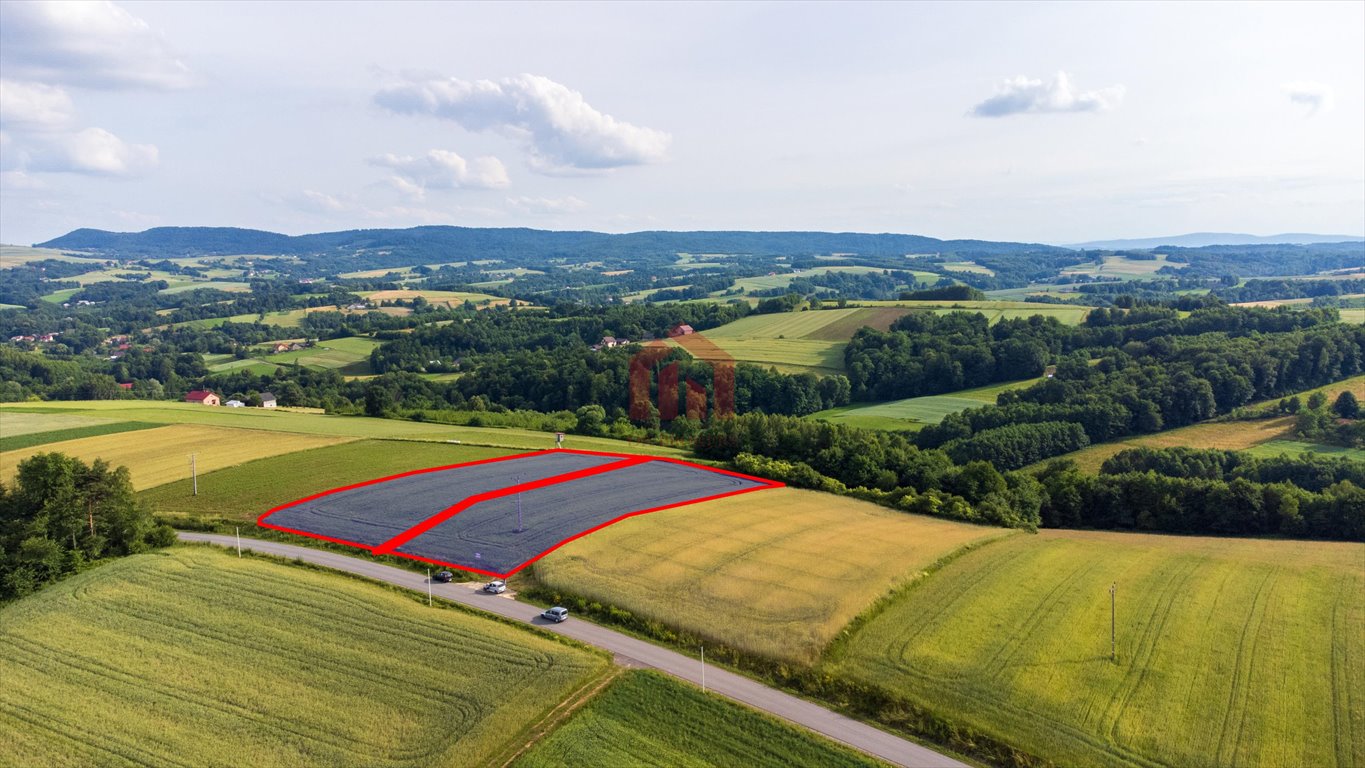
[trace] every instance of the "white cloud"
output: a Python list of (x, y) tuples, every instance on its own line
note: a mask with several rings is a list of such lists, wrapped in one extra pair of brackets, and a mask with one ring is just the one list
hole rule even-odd
[(525, 74), (496, 81), (486, 80), (471, 81), (433, 76), (410, 76), (377, 92), (374, 103), (394, 113), (426, 115), (451, 120), (471, 131), (495, 130), (514, 138), (527, 148), (532, 169), (551, 174), (593, 171), (661, 162), (672, 138), (663, 131), (630, 124), (594, 109), (578, 92), (545, 77)]
[(353, 205), (344, 202), (332, 195), (312, 190), (305, 190), (291, 202), (299, 209), (316, 213), (337, 213), (352, 209)]
[(521, 196), (507, 198), (508, 204), (513, 208), (524, 213), (536, 215), (553, 215), (580, 212), (589, 206), (586, 202), (574, 196), (568, 196), (561, 198), (550, 198)]
[(137, 176), (156, 166), (158, 162), (158, 150), (154, 145), (128, 143), (106, 130), (93, 127), (53, 137), (52, 141), (38, 150), (31, 167), (38, 170), (113, 176)]
[(191, 80), (188, 67), (173, 54), (165, 42), (146, 22), (111, 2), (66, 0), (50, 2), (22, 2), (7, 0), (0, 2), (0, 66), (9, 78), (92, 88), (133, 88), (174, 89), (188, 86)]
[(1047, 81), (1020, 76), (1005, 81), (997, 87), (997, 94), (974, 106), (969, 114), (978, 117), (1001, 117), (1015, 114), (1036, 113), (1100, 112), (1115, 109), (1122, 101), (1125, 89), (1122, 84), (1084, 92), (1075, 90), (1068, 73), (1058, 72), (1054, 77)]
[(42, 84), (0, 79), (0, 124), (19, 130), (46, 130), (65, 126), (71, 121), (73, 114), (73, 104), (68, 94), (61, 88)]
[(1334, 105), (1334, 92), (1331, 87), (1323, 83), (1308, 81), (1295, 81), (1283, 85), (1290, 102), (1307, 106), (1307, 116), (1330, 112)]
[(423, 199), (427, 190), (482, 189), (502, 189), (510, 184), (506, 169), (499, 159), (491, 156), (475, 158), (468, 161), (455, 152), (443, 150), (430, 150), (424, 155), (416, 157), (387, 154), (369, 160), (369, 164), (395, 171), (391, 183), (401, 191), (417, 199)]

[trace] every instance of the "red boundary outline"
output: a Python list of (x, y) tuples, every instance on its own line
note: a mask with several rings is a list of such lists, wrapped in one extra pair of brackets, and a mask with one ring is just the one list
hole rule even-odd
[[(353, 484), (317, 493), (273, 508), (257, 517), (257, 526), (367, 550), (374, 554), (385, 554), (499, 578), (507, 578), (570, 542), (631, 517), (785, 485), (781, 482), (724, 469), (702, 465), (677, 458), (574, 449), (549, 449), (515, 454), (410, 471)], [(505, 573), (500, 573), (471, 566), (446, 562), (396, 551), (399, 547), (480, 502), (654, 461), (666, 462), (754, 481), (756, 486), (668, 504), (627, 513), (566, 538)], [(552, 452), (614, 457), (622, 460), (481, 493), (468, 497), (424, 520), (375, 547), (342, 539), (264, 522), (266, 518), (279, 511), (332, 494), (420, 474), (528, 457)]]

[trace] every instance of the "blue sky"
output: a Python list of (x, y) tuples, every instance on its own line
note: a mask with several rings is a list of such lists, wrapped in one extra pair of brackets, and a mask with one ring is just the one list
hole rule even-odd
[(1203, 231), (1365, 233), (1365, 3), (1209, 4), (1178, 3), (572, 4), (6, 3), (0, 4), (0, 242), (34, 243), (82, 226), (128, 231), (163, 225), (244, 226), (288, 232), (441, 224), (631, 231), (646, 229), (802, 229), (876, 231), (1058, 243)]

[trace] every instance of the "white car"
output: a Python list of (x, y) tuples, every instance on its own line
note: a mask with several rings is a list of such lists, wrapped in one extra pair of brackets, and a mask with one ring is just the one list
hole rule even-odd
[(505, 582), (501, 580), (494, 580), (485, 584), (482, 589), (487, 593), (496, 594), (500, 594), (506, 591), (507, 588)]
[(542, 613), (542, 617), (550, 621), (557, 623), (565, 621), (568, 617), (568, 609), (563, 607), (556, 606), (548, 609)]

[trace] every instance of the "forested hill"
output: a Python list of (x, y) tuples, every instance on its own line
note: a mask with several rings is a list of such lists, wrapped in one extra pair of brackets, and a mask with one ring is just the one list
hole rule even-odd
[(580, 259), (671, 257), (679, 253), (708, 254), (801, 255), (854, 254), (864, 257), (902, 257), (908, 254), (954, 254), (964, 256), (1030, 254), (1069, 254), (1070, 250), (1047, 245), (966, 240), (941, 240), (917, 235), (808, 232), (749, 232), (735, 231), (669, 232), (661, 231), (614, 234), (579, 231), (551, 231), (520, 228), (471, 228), (447, 226), (431, 226), (402, 229), (359, 230), (292, 236), (250, 229), (201, 227), (160, 227), (137, 233), (120, 233), (84, 228), (36, 245), (48, 248), (91, 251), (131, 257), (167, 257), (250, 254), (299, 256), (382, 251), (404, 258), (406, 264), (430, 255), (433, 261), (468, 259)]

